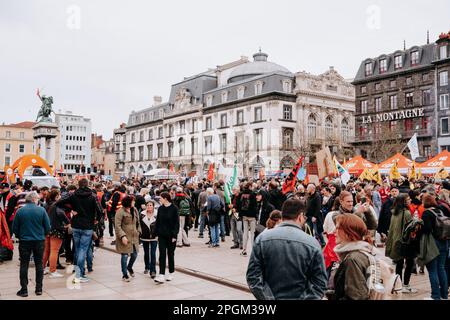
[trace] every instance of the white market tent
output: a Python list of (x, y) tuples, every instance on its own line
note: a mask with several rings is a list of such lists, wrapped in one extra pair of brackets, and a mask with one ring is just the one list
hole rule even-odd
[(179, 175), (173, 172), (171, 172), (167, 169), (152, 169), (152, 170), (145, 172), (144, 175), (147, 178), (155, 180), (175, 180), (179, 178)]

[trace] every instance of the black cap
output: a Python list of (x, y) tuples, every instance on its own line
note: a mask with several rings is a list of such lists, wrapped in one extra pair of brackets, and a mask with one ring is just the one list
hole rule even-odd
[(10, 188), (10, 185), (7, 183), (1, 183), (0, 186), (1, 189)]

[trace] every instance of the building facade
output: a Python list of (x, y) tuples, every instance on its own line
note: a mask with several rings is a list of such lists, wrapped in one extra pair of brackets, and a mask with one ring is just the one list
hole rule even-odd
[(60, 136), (60, 146), (59, 155), (60, 163), (63, 169), (64, 173), (70, 177), (81, 172), (83, 167), (85, 168), (86, 172), (91, 169), (91, 120), (78, 115), (74, 115), (72, 112), (68, 111), (63, 113), (57, 113), (55, 117), (55, 123), (59, 126)]
[(422, 46), (415, 46), (406, 50), (399, 50), (389, 54), (383, 54), (376, 58), (365, 59), (361, 64), (353, 83), (355, 85), (356, 97), (355, 105), (356, 109), (355, 119), (356, 127), (354, 144), (358, 153), (372, 161), (379, 162), (384, 160), (396, 152), (400, 152), (413, 135), (417, 133), (420, 154), (424, 157), (435, 155), (438, 151), (438, 139), (437, 135), (438, 125), (435, 112), (437, 103), (436, 92), (435, 65), (434, 67), (436, 44), (427, 44)]
[(105, 141), (101, 135), (92, 134), (92, 144), (91, 148), (92, 160), (91, 165), (92, 171), (91, 173), (103, 176), (108, 176), (112, 178), (114, 174), (115, 166), (116, 159), (114, 151), (114, 140)]
[[(344, 80), (333, 68), (317, 77), (303, 72), (295, 74), (284, 67), (267, 60), (269, 56), (261, 51), (253, 55), (253, 62), (246, 57), (193, 76), (173, 85), (168, 102), (163, 103), (161, 97), (155, 97), (153, 107), (131, 113), (126, 130), (126, 157), (125, 172), (126, 176), (141, 175), (146, 171), (156, 168), (165, 168), (172, 163), (176, 170), (186, 174), (193, 172), (203, 177), (211, 162), (231, 166), (236, 160), (243, 175), (256, 175), (262, 167), (268, 172), (292, 167), (300, 155), (311, 156), (323, 146), (349, 149), (353, 131), (354, 93), (352, 85)], [(344, 126), (345, 138), (340, 132)]]
[(120, 178), (125, 176), (125, 171), (126, 149), (126, 124), (122, 123), (119, 128), (115, 129), (113, 132), (114, 147), (115, 161), (115, 165), (113, 177), (114, 180), (120, 180)]
[(432, 64), (435, 66), (436, 97), (437, 105), (437, 118), (439, 129), (437, 131), (439, 151), (446, 150), (450, 150), (450, 103), (449, 99), (450, 91), (449, 77), (450, 71), (450, 30), (447, 34), (443, 33), (441, 34), (436, 42), (435, 59)]
[(35, 122), (28, 121), (15, 124), (10, 124), (8, 125), (4, 124), (0, 125), (0, 171), (6, 166), (10, 166), (19, 158), (27, 154), (35, 154), (34, 146), (33, 131), (32, 127), (35, 125)]

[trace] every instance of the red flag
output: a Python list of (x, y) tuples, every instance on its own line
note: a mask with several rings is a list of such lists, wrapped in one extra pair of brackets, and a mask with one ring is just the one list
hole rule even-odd
[(211, 163), (209, 167), (207, 178), (209, 181), (213, 181), (214, 179), (214, 163)]
[(297, 178), (297, 174), (302, 164), (304, 157), (300, 157), (299, 161), (298, 162), (286, 179), (283, 184), (282, 189), (283, 194), (287, 194), (289, 192), (294, 191)]
[(175, 173), (173, 172), (175, 172), (174, 168), (174, 164), (172, 163), (170, 163), (169, 166), (169, 172)]

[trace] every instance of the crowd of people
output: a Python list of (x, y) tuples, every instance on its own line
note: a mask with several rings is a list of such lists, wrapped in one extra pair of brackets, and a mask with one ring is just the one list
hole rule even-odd
[[(65, 257), (67, 265), (74, 267), (74, 283), (89, 282), (88, 273), (93, 272), (93, 248), (104, 245), (104, 236), (107, 231), (114, 240), (111, 244), (121, 256), (120, 263), (123, 282), (129, 282), (135, 275), (133, 267), (140, 249), (144, 251), (145, 273), (160, 284), (174, 279), (176, 248), (191, 247), (192, 230), (198, 231), (198, 238), (208, 237), (206, 244), (210, 249), (218, 248), (231, 238), (230, 250), (238, 250), (243, 257), (250, 255), (247, 273), (247, 282), (252, 293), (259, 299), (372, 299), (383, 285), (383, 297), (399, 292), (406, 294), (418, 292), (410, 284), (411, 275), (428, 273), (432, 300), (448, 299), (449, 253), (450, 182), (427, 179), (412, 181), (404, 179), (383, 182), (351, 180), (344, 186), (339, 179), (325, 178), (319, 185), (298, 183), (288, 192), (282, 192), (282, 179), (242, 179), (232, 190), (231, 198), (225, 196), (224, 181), (152, 181), (141, 179), (131, 179), (120, 182), (93, 182), (83, 179), (76, 183), (63, 183), (60, 188), (38, 188), (27, 181), (13, 185), (2, 183), (0, 200), (0, 262), (11, 260), (14, 252), (13, 238), (17, 241), (20, 260), (20, 289), (17, 294), (24, 297), (28, 295), (28, 270), (31, 256), (34, 260), (36, 272), (36, 294), (42, 294), (44, 273), (53, 278), (64, 277), (57, 271), (64, 268), (59, 260)], [(397, 289), (395, 279), (400, 279), (402, 285)], [(158, 251), (159, 272), (155, 269)], [(382, 280), (376, 275), (381, 267)]]

